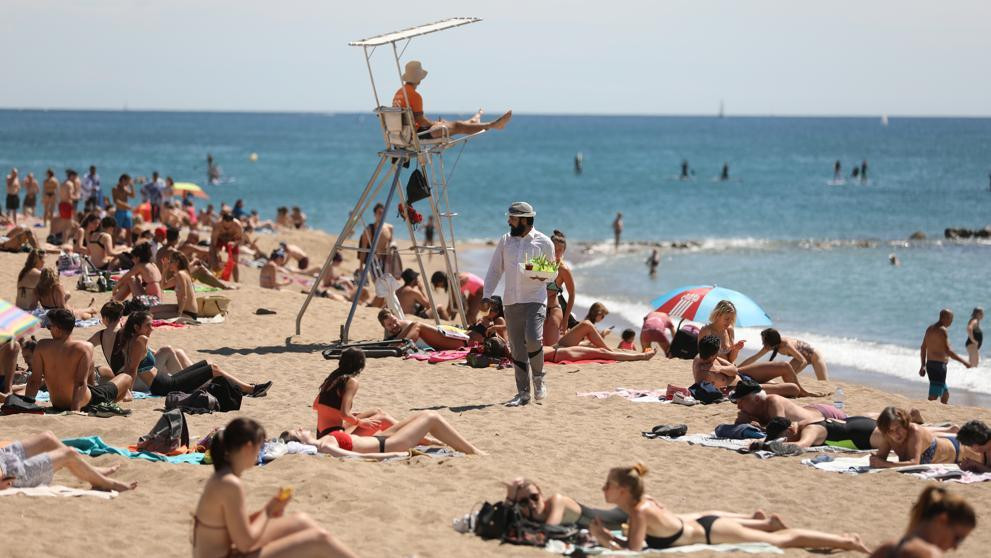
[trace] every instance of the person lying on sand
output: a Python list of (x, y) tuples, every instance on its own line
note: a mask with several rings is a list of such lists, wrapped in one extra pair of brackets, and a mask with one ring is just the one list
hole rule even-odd
[(615, 538), (600, 519), (593, 520), (589, 531), (600, 545), (613, 550), (630, 550), (659, 549), (696, 544), (711, 544), (757, 542), (767, 543), (783, 548), (825, 548), (869, 552), (859, 535), (836, 535), (812, 530), (787, 528), (776, 514), (768, 518), (710, 515), (696, 517), (676, 515), (656, 500), (645, 493), (644, 476), (648, 473), (645, 465), (638, 463), (631, 467), (618, 467), (611, 469), (602, 490), (607, 503), (614, 504), (629, 516), (628, 539)]
[(35, 434), (0, 448), (0, 490), (11, 488), (25, 488), (49, 485), (53, 482), (54, 473), (63, 468), (67, 469), (73, 476), (91, 485), (94, 490), (125, 492), (137, 488), (137, 482), (126, 483), (110, 478), (121, 466), (95, 467), (91, 465), (74, 449), (63, 444), (51, 431), (39, 434)]
[(68, 309), (55, 309), (48, 312), (47, 317), (52, 338), (39, 341), (33, 356), (32, 369), (25, 392), (26, 398), (33, 401), (43, 382), (49, 391), (52, 407), (59, 411), (79, 411), (87, 406), (121, 401), (131, 388), (132, 376), (124, 374), (116, 376), (106, 383), (98, 386), (88, 386), (87, 381), (93, 369), (93, 346), (88, 342), (70, 338), (75, 325), (75, 316)]
[(354, 412), (352, 406), (359, 387), (357, 376), (363, 371), (366, 362), (364, 352), (358, 347), (349, 347), (341, 353), (338, 368), (326, 377), (312, 406), (317, 414), (317, 438), (322, 437), (335, 430), (340, 430), (354, 435), (369, 436), (388, 429), (398, 422), (393, 418), (378, 409)]
[(382, 309), (378, 315), (378, 320), (385, 330), (387, 339), (409, 339), (415, 342), (419, 340), (436, 350), (451, 350), (465, 347), (467, 343), (466, 339), (459, 337), (455, 337), (441, 329), (430, 324), (419, 322), (400, 320), (388, 309)]
[(310, 431), (300, 428), (285, 433), (284, 438), (316, 446), (321, 453), (327, 453), (336, 457), (362, 457), (374, 459), (383, 459), (409, 455), (408, 451), (423, 443), (428, 436), (460, 452), (467, 454), (486, 455), (469, 442), (436, 411), (428, 410), (415, 413), (375, 436), (364, 436), (349, 434), (341, 430), (333, 430), (319, 438)]
[(976, 527), (976, 514), (972, 506), (960, 496), (938, 486), (929, 486), (924, 489), (911, 509), (909, 525), (904, 536), (898, 541), (890, 541), (881, 545), (871, 554), (870, 558), (942, 558), (944, 552), (956, 549)]
[(407, 63), (402, 78), (404, 85), (395, 93), (393, 100), (393, 107), (409, 107), (412, 111), (416, 126), (418, 136), (423, 139), (448, 137), (460, 134), (472, 134), (490, 129), (502, 129), (512, 117), (512, 111), (508, 111), (493, 122), (481, 122), (482, 110), (478, 111), (472, 118), (464, 121), (449, 121), (441, 119), (432, 121), (425, 117), (422, 97), (416, 90), (422, 80), (426, 77), (428, 72), (422, 68), (421, 62), (413, 60)]
[(811, 404), (802, 406), (780, 395), (768, 393), (765, 386), (752, 380), (739, 380), (730, 396), (731, 401), (736, 403), (738, 410), (736, 424), (756, 423), (761, 426), (766, 425), (774, 417), (784, 417), (795, 422), (812, 423), (826, 419), (845, 420), (847, 415), (830, 404)]
[(742, 367), (747, 366), (756, 362), (767, 353), (771, 353), (770, 360), (772, 361), (779, 354), (792, 358), (789, 363), (797, 375), (810, 364), (813, 368), (818, 381), (828, 381), (828, 368), (820, 353), (807, 343), (794, 338), (782, 337), (778, 331), (772, 328), (767, 328), (761, 332), (762, 348), (755, 354), (743, 361), (740, 365)]
[(651, 359), (657, 354), (653, 351), (641, 352), (632, 352), (605, 348), (591, 347), (578, 345), (570, 347), (543, 347), (544, 358), (545, 362), (553, 363), (565, 361), (598, 360), (627, 361), (642, 361)]
[[(959, 463), (961, 458), (960, 443), (956, 437), (942, 437), (923, 427), (912, 422), (909, 412), (889, 405), (882, 411), (877, 421), (877, 426), (882, 434), (882, 439), (876, 452), (870, 456), (870, 466), (874, 468), (887, 468), (922, 464), (945, 463)], [(890, 462), (886, 459), (891, 451), (895, 452), (898, 458), (898, 462)]]
[(23, 226), (16, 226), (3, 233), (5, 239), (0, 242), (0, 251), (13, 252), (22, 252), (25, 248), (32, 249), (37, 249), (40, 247), (37, 239), (31, 230)]
[(960, 443), (969, 449), (968, 456), (961, 460), (959, 465), (962, 470), (978, 473), (986, 473), (991, 472), (991, 429), (983, 421), (973, 420), (964, 424), (957, 433), (957, 438)]
[[(867, 416), (853, 416), (843, 420), (830, 419), (807, 421), (793, 421), (784, 417), (775, 417), (770, 420), (765, 428), (766, 440), (775, 440), (782, 437), (785, 442), (803, 448), (825, 445), (838, 446), (852, 449), (869, 450), (880, 448), (883, 441), (883, 433), (878, 429), (875, 417)], [(940, 436), (950, 430), (943, 427), (924, 427)]]
[(588, 507), (565, 495), (556, 493), (546, 498), (538, 485), (533, 481), (520, 477), (505, 483), (507, 490), (506, 501), (519, 504), (521, 513), (528, 519), (548, 525), (575, 525), (587, 529), (595, 519), (599, 519), (606, 528), (616, 530), (629, 520), (627, 514), (617, 507), (608, 510)]
[(124, 355), (122, 368), (115, 370), (117, 377), (125, 375), (134, 378), (134, 390), (147, 391), (154, 395), (165, 396), (174, 391), (190, 393), (215, 377), (224, 377), (239, 388), (242, 394), (251, 397), (264, 397), (272, 384), (272, 381), (256, 384), (249, 384), (222, 369), (217, 365), (202, 361), (195, 363), (183, 363), (186, 367), (182, 370), (171, 374), (159, 369), (154, 354), (149, 347), (149, 338), (154, 330), (152, 326), (153, 318), (149, 312), (139, 311), (130, 314), (125, 324), (117, 336), (114, 353), (121, 351)]
[[(707, 381), (719, 388), (731, 388), (738, 379), (751, 379), (757, 382), (768, 392), (788, 397), (819, 397), (824, 394), (808, 392), (799, 384), (797, 376), (791, 366), (784, 362), (757, 364), (739, 368), (727, 360), (718, 356), (720, 341), (718, 337), (711, 335), (699, 339), (699, 353), (693, 361), (693, 376), (695, 382)], [(783, 383), (770, 383), (774, 378), (780, 378)]]
[(304, 513), (284, 514), (292, 496), (292, 487), (284, 487), (268, 501), (264, 508), (250, 515), (247, 510), (247, 497), (241, 475), (256, 465), (257, 457), (266, 437), (264, 429), (256, 421), (246, 418), (236, 418), (214, 436), (210, 448), (214, 472), (205, 484), (193, 517), (192, 549), (194, 558), (237, 557), (260, 556), (306, 558), (352, 558), (356, 555)]

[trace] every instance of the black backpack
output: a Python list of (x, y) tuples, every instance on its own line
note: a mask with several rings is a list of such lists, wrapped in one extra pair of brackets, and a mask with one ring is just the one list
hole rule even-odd
[(189, 433), (187, 423), (181, 408), (176, 408), (163, 413), (156, 424), (148, 434), (140, 437), (137, 444), (138, 450), (167, 454), (183, 446), (189, 446)]
[(724, 394), (712, 383), (707, 381), (703, 381), (694, 384), (688, 388), (693, 398), (704, 404), (718, 403), (724, 399)]
[(0, 409), (0, 414), (5, 415), (20, 414), (24, 413), (31, 414), (45, 414), (44, 408), (37, 405), (34, 401), (15, 394), (9, 394)]
[(219, 406), (218, 410), (224, 412), (238, 410), (240, 409), (243, 395), (239, 387), (227, 378), (222, 377), (214, 377), (205, 387), (205, 391), (216, 398)]
[(680, 321), (671, 343), (668, 356), (671, 358), (677, 358), (689, 360), (694, 359), (698, 352), (698, 337), (697, 332), (690, 329), (682, 329)]
[(407, 184), (407, 195), (406, 204), (410, 206), (416, 202), (429, 197), (431, 192), (430, 187), (423, 173), (418, 169), (414, 169), (409, 178)]
[(510, 527), (515, 524), (522, 518), (517, 504), (501, 501), (494, 504), (488, 502), (484, 503), (478, 513), (475, 526), (475, 534), (484, 539), (504, 539), (509, 531)]

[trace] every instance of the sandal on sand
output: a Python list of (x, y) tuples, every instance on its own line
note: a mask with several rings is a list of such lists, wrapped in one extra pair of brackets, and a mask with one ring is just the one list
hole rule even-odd
[(93, 416), (101, 418), (108, 418), (112, 416), (129, 416), (133, 411), (129, 409), (123, 409), (116, 403), (109, 402), (111, 403), (103, 403), (88, 406), (84, 409), (89, 416)]

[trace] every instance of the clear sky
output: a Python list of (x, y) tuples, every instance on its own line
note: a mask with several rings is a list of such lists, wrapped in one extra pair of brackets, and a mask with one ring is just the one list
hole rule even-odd
[[(369, 111), (374, 105), (360, 49), (346, 46), (348, 41), (453, 16), (474, 15), (483, 22), (413, 40), (403, 60), (420, 59), (430, 74), (421, 87), (428, 114), (471, 111), (482, 106), (491, 114), (510, 108), (522, 113), (665, 114), (714, 114), (723, 98), (727, 114), (826, 115), (948, 115), (991, 116), (991, 31), (991, 3), (986, 0), (923, 1), (913, 0), (835, 0), (824, 2), (785, 0), (658, 1), (500, 0), (481, 2), (442, 0), (419, 2), (383, 0), (0, 0), (0, 107), (280, 111)], [(388, 52), (381, 48), (374, 58), (388, 98), (397, 86)]]

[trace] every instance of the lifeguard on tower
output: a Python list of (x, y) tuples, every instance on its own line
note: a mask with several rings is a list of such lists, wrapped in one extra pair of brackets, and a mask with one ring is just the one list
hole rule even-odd
[[(423, 99), (416, 89), (428, 73), (416, 59), (401, 65), (402, 54), (415, 37), (480, 21), (476, 18), (452, 18), (349, 43), (363, 48), (376, 106), (375, 113), (382, 129), (385, 149), (378, 152), (379, 161), (328, 256), (296, 319), (296, 335), (301, 333), (302, 317), (330, 267), (336, 254), (342, 250), (355, 250), (361, 263), (358, 274), (357, 293), (361, 292), (369, 281), (376, 287), (376, 298), (381, 298), (397, 317), (402, 318), (403, 312), (395, 297), (396, 277), (402, 270), (402, 265), (395, 262), (403, 255), (415, 255), (421, 278), (428, 276), (421, 257), (425, 253), (442, 255), (448, 284), (459, 285), (459, 274), (453, 218), (458, 215), (451, 210), (448, 198), (448, 183), (467, 142), (491, 129), (502, 129), (512, 117), (511, 110), (492, 122), (482, 122), (482, 110), (470, 119), (461, 121), (431, 120), (424, 115)], [(370, 59), (377, 48), (390, 44), (400, 85), (388, 107), (381, 103)], [(335, 358), (345, 346), (363, 346), (369, 356), (383, 356), (392, 352), (396, 342), (379, 341), (348, 343), (348, 333), (360, 299), (356, 294), (340, 334), (340, 340), (323, 354), (328, 358)], [(425, 199), (429, 204), (429, 212), (437, 226), (435, 230), (437, 245), (422, 246), (417, 243), (414, 226), (423, 218), (413, 208), (412, 203)], [(398, 211), (409, 233), (410, 248), (399, 251), (395, 245), (385, 247), (392, 226), (385, 221), (397, 193), (399, 198)], [(457, 290), (451, 289), (461, 326), (467, 327), (464, 301)], [(444, 168), (444, 152), (459, 144), (461, 148), (449, 174)], [(413, 163), (417, 166), (409, 174), (406, 188), (401, 187), (401, 172)], [(381, 213), (369, 224), (363, 216), (373, 207), (380, 207)], [(432, 290), (428, 288), (426, 292), (431, 308), (436, 308)], [(358, 241), (351, 239), (360, 230)], [(433, 319), (439, 324), (436, 312)], [(402, 51), (396, 46), (402, 42)]]

